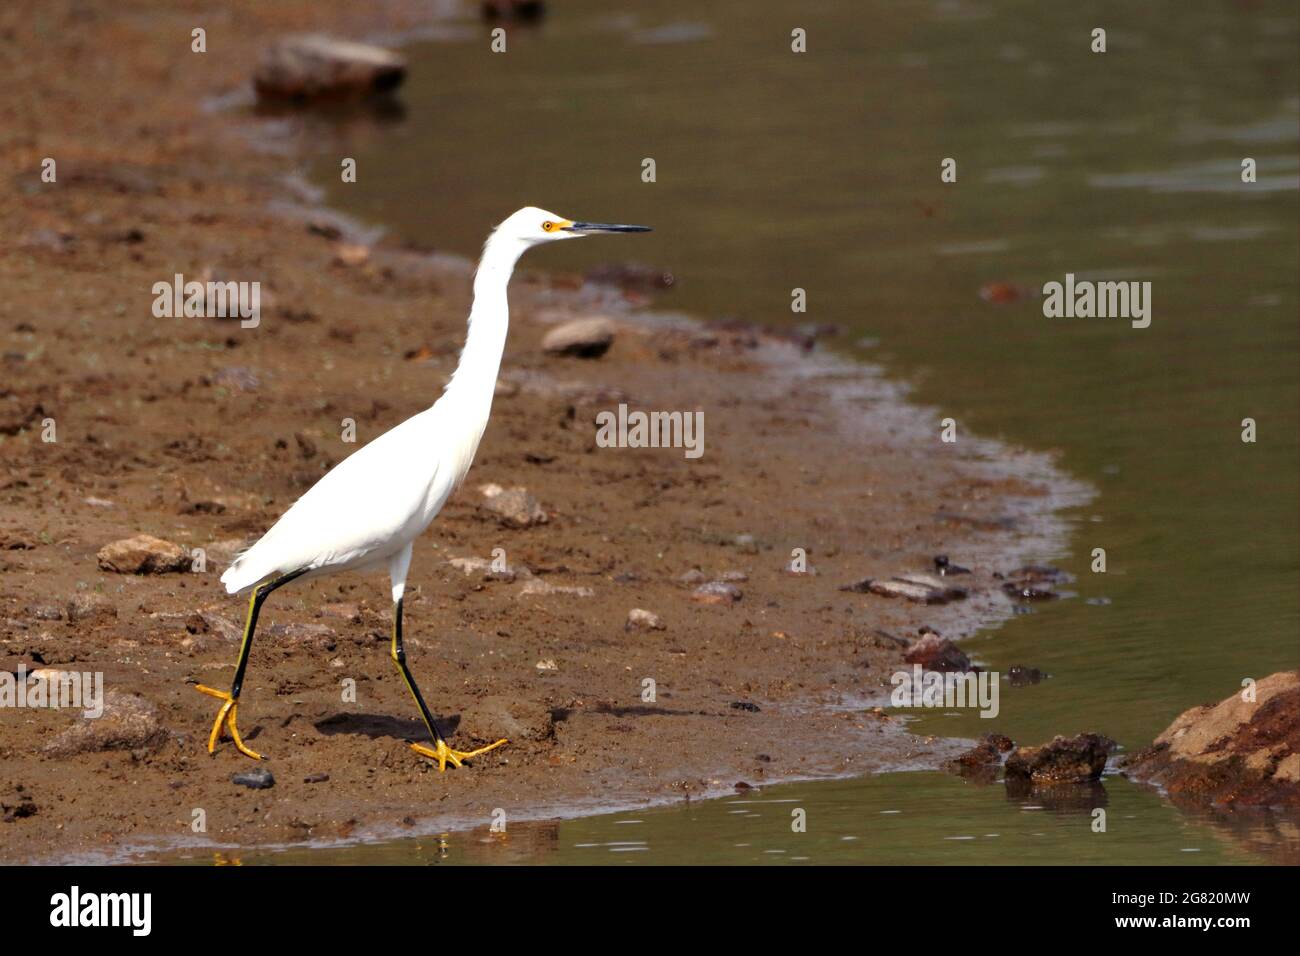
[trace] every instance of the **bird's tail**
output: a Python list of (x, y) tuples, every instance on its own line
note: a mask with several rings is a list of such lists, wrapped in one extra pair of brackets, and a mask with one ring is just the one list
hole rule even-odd
[(249, 589), (258, 583), (267, 576), (265, 572), (260, 570), (253, 561), (249, 560), (253, 553), (252, 548), (237, 557), (235, 561), (222, 573), (220, 580), (229, 594), (236, 594)]

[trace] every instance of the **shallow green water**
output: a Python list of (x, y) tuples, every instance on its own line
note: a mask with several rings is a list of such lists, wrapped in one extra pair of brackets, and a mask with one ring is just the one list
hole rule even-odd
[[(529, 202), (580, 218), (652, 223), (632, 254), (675, 273), (679, 282), (660, 305), (774, 323), (833, 322), (843, 328), (837, 347), (882, 363), (921, 399), (975, 432), (1061, 453), (1061, 464), (1100, 492), (1073, 520), (1071, 551), (1057, 562), (1077, 576), (1076, 596), (977, 636), (965, 645), (987, 667), (1032, 664), (1054, 675), (1038, 687), (1004, 691), (999, 719), (936, 713), (917, 722), (927, 732), (968, 736), (995, 729), (1024, 741), (1095, 729), (1137, 748), (1189, 705), (1224, 697), (1242, 681), (1296, 665), (1300, 619), (1298, 547), (1300, 392), (1297, 16), (1294, 3), (824, 2), (809, 12), (770, 0), (700, 4), (671, 0), (622, 14), (595, 0), (560, 3), (542, 28), (512, 30), (506, 55), (489, 54), (481, 26), (413, 48), (402, 120), (339, 126), (315, 171), (334, 204), (420, 243), (471, 255), (502, 213)], [(1205, 827), (1119, 780), (1107, 784), (1113, 805), (1133, 815), (1102, 838), (1089, 832), (1087, 815), (1026, 811), (994, 789), (926, 775), (895, 775), (865, 781), (791, 785), (818, 825), (797, 842), (760, 819), (731, 813), (727, 803), (555, 825), (553, 841), (516, 841), (515, 858), (649, 862), (810, 857), (813, 861), (1222, 861), (1242, 858)], [(1125, 319), (1045, 319), (1038, 289), (1065, 275), (1152, 281), (1152, 326), (1134, 330)], [(599, 254), (573, 243), (536, 253), (533, 267), (587, 269)], [(448, 859), (491, 859), (495, 850), (472, 835), (449, 838)], [(1015, 303), (984, 302), (979, 290), (993, 280), (1029, 290)], [(401, 844), (351, 852), (349, 858), (402, 860), (417, 851)], [(360, 182), (338, 185), (336, 147), (359, 159)], [(647, 850), (578, 847), (635, 831)], [(791, 316), (791, 288), (808, 290), (808, 315)], [(1109, 53), (1090, 53), (1089, 32), (1107, 26)], [(939, 183), (941, 158), (957, 158), (958, 183)], [(807, 29), (809, 53), (790, 53), (790, 29)], [(1258, 183), (1240, 183), (1241, 158), (1258, 160)], [(1091, 574), (1087, 555), (1105, 547), (1109, 572)], [(1240, 441), (1242, 418), (1258, 421), (1258, 443)], [(657, 183), (640, 182), (642, 158), (656, 159)]]
[[(785, 784), (714, 801), (697, 801), (685, 807), (644, 810), (548, 823), (510, 824), (503, 834), (482, 830), (347, 848), (182, 854), (179, 859), (191, 863), (290, 864), (452, 864), (523, 863), (631, 865), (640, 864), (734, 864), (795, 865), (827, 862), (884, 865), (1029, 863), (1038, 864), (1247, 864), (1262, 859), (1242, 845), (1252, 839), (1296, 852), (1296, 837), (1259, 826), (1229, 830), (1208, 820), (1192, 818), (1170, 807), (1153, 793), (1119, 778), (1107, 778), (1100, 789), (1076, 794), (1070, 807), (1037, 796), (1009, 797), (1001, 784), (977, 786), (944, 774), (927, 772), (829, 782)], [(1093, 809), (1105, 809), (1105, 831), (1093, 830)], [(803, 811), (804, 831), (793, 831), (797, 812)]]

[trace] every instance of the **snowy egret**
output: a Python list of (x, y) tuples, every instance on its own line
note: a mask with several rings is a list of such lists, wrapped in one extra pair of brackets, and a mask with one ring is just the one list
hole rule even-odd
[(207, 744), (213, 754), (224, 726), (240, 753), (261, 760), (241, 739), (236, 722), (238, 704), (260, 608), (272, 592), (293, 581), (349, 570), (366, 570), (388, 565), (394, 606), (391, 655), (420, 711), (434, 746), (411, 743), (415, 752), (438, 761), (439, 770), (506, 744), (504, 739), (470, 752), (451, 749), (423, 698), (407, 664), (402, 635), (403, 597), (414, 540), (426, 529), (468, 471), (488, 421), (508, 327), (507, 285), (519, 257), (534, 245), (600, 233), (646, 232), (649, 227), (573, 221), (535, 207), (524, 207), (501, 222), (486, 241), (474, 279), (467, 338), (457, 366), (441, 397), (429, 408), (399, 424), (341, 462), (307, 491), (256, 544), (240, 555), (220, 578), (230, 594), (253, 589), (234, 678), (229, 693), (200, 685), (196, 689), (222, 701)]

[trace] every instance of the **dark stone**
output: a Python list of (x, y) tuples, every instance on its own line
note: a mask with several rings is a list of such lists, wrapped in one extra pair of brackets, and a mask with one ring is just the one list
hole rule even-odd
[(990, 733), (983, 736), (974, 748), (962, 754), (948, 763), (948, 769), (963, 776), (984, 777), (991, 781), (995, 775), (997, 767), (1001, 764), (1002, 755), (1012, 750), (1015, 745), (1009, 737), (1001, 734)]
[(274, 786), (275, 782), (273, 775), (269, 770), (260, 767), (248, 771), (235, 773), (231, 777), (231, 782), (243, 786), (253, 789), (268, 789)]
[(1013, 686), (1026, 686), (1039, 683), (1049, 675), (1036, 668), (1022, 665), (1012, 665), (1007, 672), (1009, 683)]
[(904, 656), (904, 661), (910, 664), (919, 664), (926, 670), (947, 672), (952, 671), (968, 671), (972, 669), (970, 660), (953, 642), (934, 633), (928, 633), (908, 649)]
[(1051, 742), (1038, 747), (1019, 747), (1008, 757), (1005, 766), (1006, 778), (1023, 778), (1038, 783), (1080, 783), (1099, 779), (1104, 769), (1108, 756), (1117, 746), (1115, 741), (1096, 733), (1086, 733), (1070, 738), (1057, 735)]
[(958, 565), (952, 564), (947, 555), (936, 555), (933, 559), (935, 570), (942, 576), (967, 574), (971, 573), (969, 569)]

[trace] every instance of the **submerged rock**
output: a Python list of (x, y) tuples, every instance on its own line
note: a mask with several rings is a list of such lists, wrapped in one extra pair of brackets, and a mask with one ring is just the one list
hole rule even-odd
[(190, 566), (190, 554), (183, 548), (170, 542), (145, 534), (113, 542), (101, 548), (97, 555), (99, 567), (103, 570), (119, 573), (140, 574), (158, 574), (188, 570)]
[(1035, 783), (1083, 783), (1100, 778), (1109, 755), (1117, 746), (1115, 741), (1096, 733), (1084, 733), (1071, 738), (1057, 735), (1051, 742), (1038, 747), (1019, 747), (1007, 758), (1005, 772), (1008, 779), (1015, 778), (1027, 779)]
[(406, 74), (405, 60), (400, 56), (383, 48), (341, 40), (318, 34), (286, 36), (265, 51), (256, 69), (253, 80), (256, 91), (264, 98), (297, 100), (356, 97), (390, 91), (400, 85)]
[(1018, 687), (1036, 684), (1049, 676), (1038, 668), (1022, 665), (1013, 665), (1007, 669), (1007, 675), (1010, 685)]
[(1055, 567), (1043, 565), (1027, 565), (1005, 575), (1005, 580), (1002, 586), (1003, 591), (1012, 597), (1024, 601), (1054, 600), (1060, 596), (1054, 588), (1057, 584), (1070, 582), (1071, 578), (1067, 573)]
[(1006, 735), (991, 733), (983, 736), (975, 747), (953, 759), (946, 765), (949, 770), (964, 776), (985, 777), (992, 780), (1002, 760), (1002, 755), (1014, 749), (1014, 742)]
[(1300, 809), (1300, 675), (1285, 670), (1255, 683), (1253, 700), (1243, 699), (1248, 694), (1241, 690), (1217, 704), (1196, 706), (1184, 712), (1148, 747), (1129, 758), (1123, 768), (1127, 776), (1161, 786), (1177, 802), (1215, 806), (1221, 808), (1244, 806), (1276, 806)]
[(1002, 586), (1003, 591), (1012, 597), (1025, 601), (1049, 600), (1058, 598), (1059, 594), (1049, 587), (1045, 587), (1025, 582), (1007, 581)]

